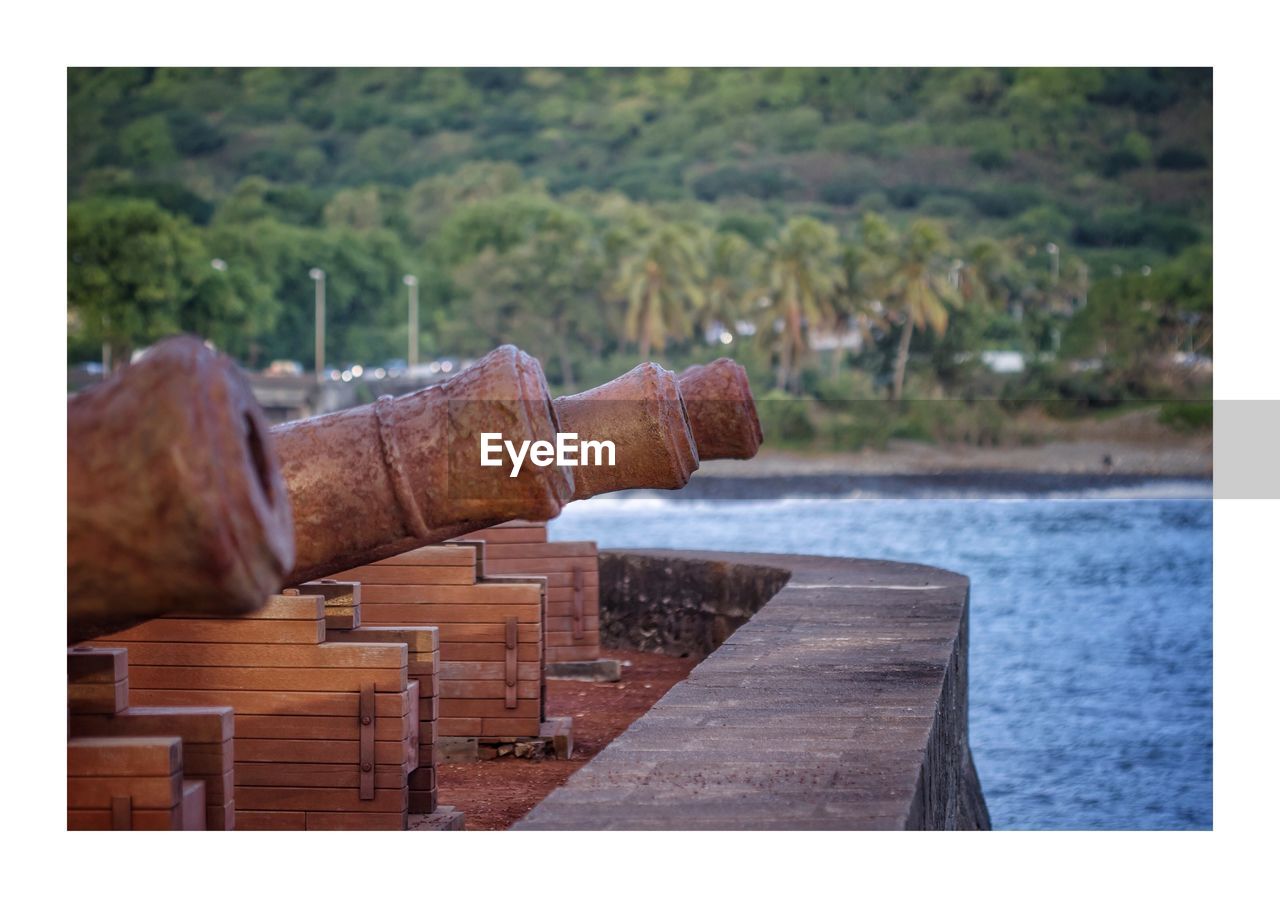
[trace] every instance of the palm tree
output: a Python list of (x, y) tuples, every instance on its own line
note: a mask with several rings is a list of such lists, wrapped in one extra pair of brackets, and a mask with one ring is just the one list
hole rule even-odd
[(663, 226), (642, 240), (638, 249), (622, 259), (613, 289), (627, 304), (624, 325), (625, 338), (637, 342), (641, 357), (648, 360), (654, 348), (662, 352), (669, 337), (683, 338), (690, 334), (690, 312), (701, 308), (706, 303), (703, 285), (706, 278), (706, 270), (697, 233), (688, 226), (671, 224)]
[(707, 255), (709, 262), (709, 278), (705, 292), (705, 302), (700, 310), (699, 325), (704, 330), (719, 324), (731, 330), (734, 324), (743, 314), (754, 262), (755, 249), (746, 238), (735, 232), (713, 234)]
[(887, 271), (884, 292), (890, 319), (902, 325), (894, 365), (892, 399), (899, 400), (902, 396), (911, 339), (917, 327), (930, 329), (940, 334), (945, 332), (948, 322), (948, 307), (959, 304), (961, 297), (953, 282), (954, 272), (949, 240), (939, 223), (926, 219), (920, 219), (911, 223), (906, 232), (897, 243), (897, 251)]
[(844, 286), (845, 274), (838, 235), (834, 228), (809, 217), (799, 217), (789, 221), (777, 237), (766, 244), (762, 278), (766, 286), (756, 291), (766, 316), (760, 333), (767, 339), (776, 335), (780, 340), (778, 351), (777, 388), (785, 390), (791, 387), (799, 360), (808, 352), (807, 328), (817, 323), (830, 321), (834, 316), (833, 303)]

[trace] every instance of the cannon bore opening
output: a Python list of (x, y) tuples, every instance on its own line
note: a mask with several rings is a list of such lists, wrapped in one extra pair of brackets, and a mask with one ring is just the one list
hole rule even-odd
[(251, 460), (258, 483), (269, 504), (274, 504), (276, 500), (272, 486), (271, 467), (267, 459), (265, 447), (261, 433), (252, 415), (245, 413), (244, 418), (247, 434), (247, 443)]

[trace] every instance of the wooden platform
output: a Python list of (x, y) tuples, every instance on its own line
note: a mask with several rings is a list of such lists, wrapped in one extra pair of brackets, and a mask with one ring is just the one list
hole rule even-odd
[(439, 646), (437, 739), (460, 738), (497, 741), (538, 737), (544, 714), (544, 654), (545, 583), (541, 578), (481, 577), (480, 544), (445, 544), (413, 550), (383, 561), (342, 572), (335, 578), (361, 582), (361, 627), (431, 626), (438, 630)]
[[(580, 830), (585, 829), (976, 829), (990, 826), (969, 751), (967, 725), (967, 631), (969, 582), (964, 576), (918, 565), (807, 556), (619, 550), (642, 563), (630, 565), (632, 588), (660, 594), (673, 558), (706, 563), (708, 582), (724, 565), (749, 564), (788, 571), (789, 582), (653, 708), (514, 826), (518, 829)], [(634, 583), (639, 569), (647, 571), (645, 584)]]
[(408, 809), (408, 777), (418, 765), (420, 703), (418, 682), (410, 677), (405, 643), (327, 643), (324, 598), (318, 595), (271, 596), (260, 610), (240, 617), (160, 617), (96, 642), (129, 649), (128, 701), (132, 704), (184, 706), (227, 705), (235, 710), (234, 790), (237, 829), (405, 829)]
[(546, 523), (513, 521), (466, 535), (465, 540), (484, 540), (483, 568), (486, 575), (508, 574), (545, 577), (547, 581), (546, 664), (597, 660), (600, 656), (600, 616), (597, 548), (594, 542), (548, 541)]
[[(77, 647), (67, 650), (68, 693), (68, 732), (70, 739), (98, 739), (103, 746), (111, 739), (176, 738), (180, 740), (182, 790), (186, 793), (199, 782), (202, 807), (197, 814), (188, 806), (181, 815), (180, 829), (234, 830), (235, 816), (233, 766), (234, 715), (231, 707), (130, 707), (128, 701), (128, 654), (124, 648)], [(101, 815), (69, 816), (69, 826), (105, 823)], [(99, 763), (107, 765), (113, 757), (127, 762), (130, 754), (114, 755), (107, 751), (99, 754)], [(122, 779), (103, 779), (100, 786), (125, 783)], [(114, 776), (128, 776), (122, 767)], [(93, 687), (105, 687), (95, 697)], [(114, 819), (112, 825), (123, 824), (123, 819)], [(183, 801), (195, 800), (188, 793)]]

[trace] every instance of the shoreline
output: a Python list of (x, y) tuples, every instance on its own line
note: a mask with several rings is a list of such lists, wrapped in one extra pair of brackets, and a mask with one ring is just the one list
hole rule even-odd
[(1136, 442), (1105, 440), (1055, 441), (1035, 445), (1006, 447), (942, 446), (906, 441), (890, 441), (888, 448), (846, 453), (810, 453), (764, 448), (751, 460), (715, 460), (702, 463), (694, 479), (730, 478), (737, 479), (831, 476), (850, 477), (976, 477), (985, 479), (1011, 475), (1098, 478), (1109, 480), (1134, 477), (1149, 479), (1177, 478), (1211, 480), (1213, 476), (1212, 436), (1205, 435), (1164, 440)]

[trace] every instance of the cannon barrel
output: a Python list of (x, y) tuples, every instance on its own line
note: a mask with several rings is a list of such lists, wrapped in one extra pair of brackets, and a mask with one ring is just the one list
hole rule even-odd
[(398, 398), (384, 397), (369, 405), (280, 425), (271, 430), (292, 502), (297, 561), (285, 584), (295, 585), (514, 518), (544, 520), (555, 516), (573, 494), (573, 473), (554, 467), (523, 466), (516, 478), (509, 477), (510, 468), (480, 465), (480, 434), (493, 431), (513, 440), (554, 440), (558, 424), (542, 369), (536, 360), (512, 346), (502, 346), (447, 381)]
[(588, 391), (554, 400), (562, 432), (577, 433), (581, 440), (612, 441), (617, 449), (616, 465), (577, 467), (575, 471), (575, 500), (609, 492), (635, 488), (682, 489), (699, 465), (699, 452), (692, 433), (678, 381), (672, 372), (648, 361), (617, 378)]
[(762, 432), (745, 368), (730, 359), (721, 358), (707, 364), (688, 367), (678, 378), (687, 408), (690, 425), (701, 460), (726, 459), (748, 459), (755, 456), (763, 439)]
[(108, 633), (171, 611), (227, 614), (256, 610), (279, 587), (294, 558), (290, 507), (276, 454), (267, 437), (267, 424), (245, 378), (231, 360), (192, 337), (175, 337), (156, 344), (142, 359), (106, 381), (68, 398), (68, 642), (72, 643)]

